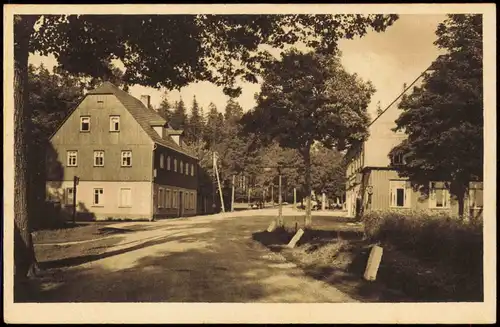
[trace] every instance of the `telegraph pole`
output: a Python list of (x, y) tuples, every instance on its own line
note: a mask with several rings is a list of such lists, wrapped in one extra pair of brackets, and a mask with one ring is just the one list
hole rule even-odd
[(235, 176), (233, 173), (232, 180), (232, 189), (231, 206), (231, 212), (235, 211), (234, 210), (235, 193)]
[(77, 206), (76, 208), (77, 202), (77, 186), (79, 183), (79, 178), (78, 176), (74, 176), (73, 185), (73, 225), (76, 225), (76, 220)]
[(281, 169), (282, 168), (278, 167), (279, 179), (279, 194), (278, 198), (279, 206), (278, 225), (279, 226), (283, 226), (282, 207), (282, 180)]

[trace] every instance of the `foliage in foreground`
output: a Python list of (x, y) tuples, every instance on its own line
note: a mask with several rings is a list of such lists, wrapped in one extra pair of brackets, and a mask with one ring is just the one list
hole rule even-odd
[(475, 275), (482, 273), (483, 246), (483, 226), (481, 222), (471, 224), (443, 214), (437, 214), (416, 211), (408, 212), (389, 211), (385, 212), (378, 212), (374, 211), (364, 215), (365, 231), (367, 237), (372, 241), (387, 245), (391, 245), (400, 250), (430, 262), (449, 264), (459, 271), (466, 274)]

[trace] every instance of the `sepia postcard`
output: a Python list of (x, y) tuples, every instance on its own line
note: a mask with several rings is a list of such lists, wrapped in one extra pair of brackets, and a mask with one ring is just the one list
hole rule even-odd
[(8, 323), (423, 323), (496, 323), (496, 4), (458, 4), (224, 4), (4, 5), (4, 262), (4, 321)]

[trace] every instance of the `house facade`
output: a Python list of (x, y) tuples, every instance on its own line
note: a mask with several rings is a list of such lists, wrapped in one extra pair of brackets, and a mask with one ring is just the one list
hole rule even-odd
[[(398, 165), (404, 164), (404, 158), (397, 156), (389, 158), (390, 151), (408, 137), (402, 131), (392, 131), (396, 126), (395, 120), (400, 116), (400, 110), (395, 102), (391, 107), (374, 119), (369, 126), (369, 136), (367, 140), (358, 146), (351, 149), (346, 155), (348, 162), (346, 173), (346, 205), (349, 216), (353, 217), (357, 215), (357, 206), (360, 205), (363, 212), (374, 210), (408, 209), (438, 211), (453, 214), (458, 214), (458, 201), (450, 194), (447, 181), (438, 180), (429, 182), (429, 193), (425, 194), (413, 189), (409, 180), (398, 175)], [(469, 193), (466, 197), (464, 212), (475, 217), (482, 215), (483, 201), (483, 182), (471, 182), (469, 186)]]
[(49, 201), (58, 202), (63, 210), (72, 212), (75, 193), (74, 184), (75, 175), (79, 179), (76, 189), (77, 217), (97, 220), (110, 219), (148, 219), (196, 215), (197, 209), (198, 159), (183, 148), (182, 133), (171, 129), (165, 119), (149, 106), (149, 97), (143, 96), (140, 101), (107, 81), (99, 87), (87, 93), (77, 107), (71, 112), (63, 123), (50, 139), (50, 146), (47, 157), (47, 173), (46, 192)]

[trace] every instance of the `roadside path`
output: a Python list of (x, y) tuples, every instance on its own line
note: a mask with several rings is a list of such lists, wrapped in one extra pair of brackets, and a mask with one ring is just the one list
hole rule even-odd
[[(124, 234), (121, 242), (107, 249), (98, 257), (81, 258), (79, 265), (48, 269), (42, 273), (37, 298), (39, 302), (273, 302), (320, 302), (357, 302), (332, 286), (305, 275), (298, 267), (288, 262), (279, 254), (271, 252), (252, 238), (252, 234), (265, 230), (270, 222), (267, 209), (251, 211), (142, 223), (149, 228)], [(113, 227), (131, 227), (138, 222), (127, 222)]]

